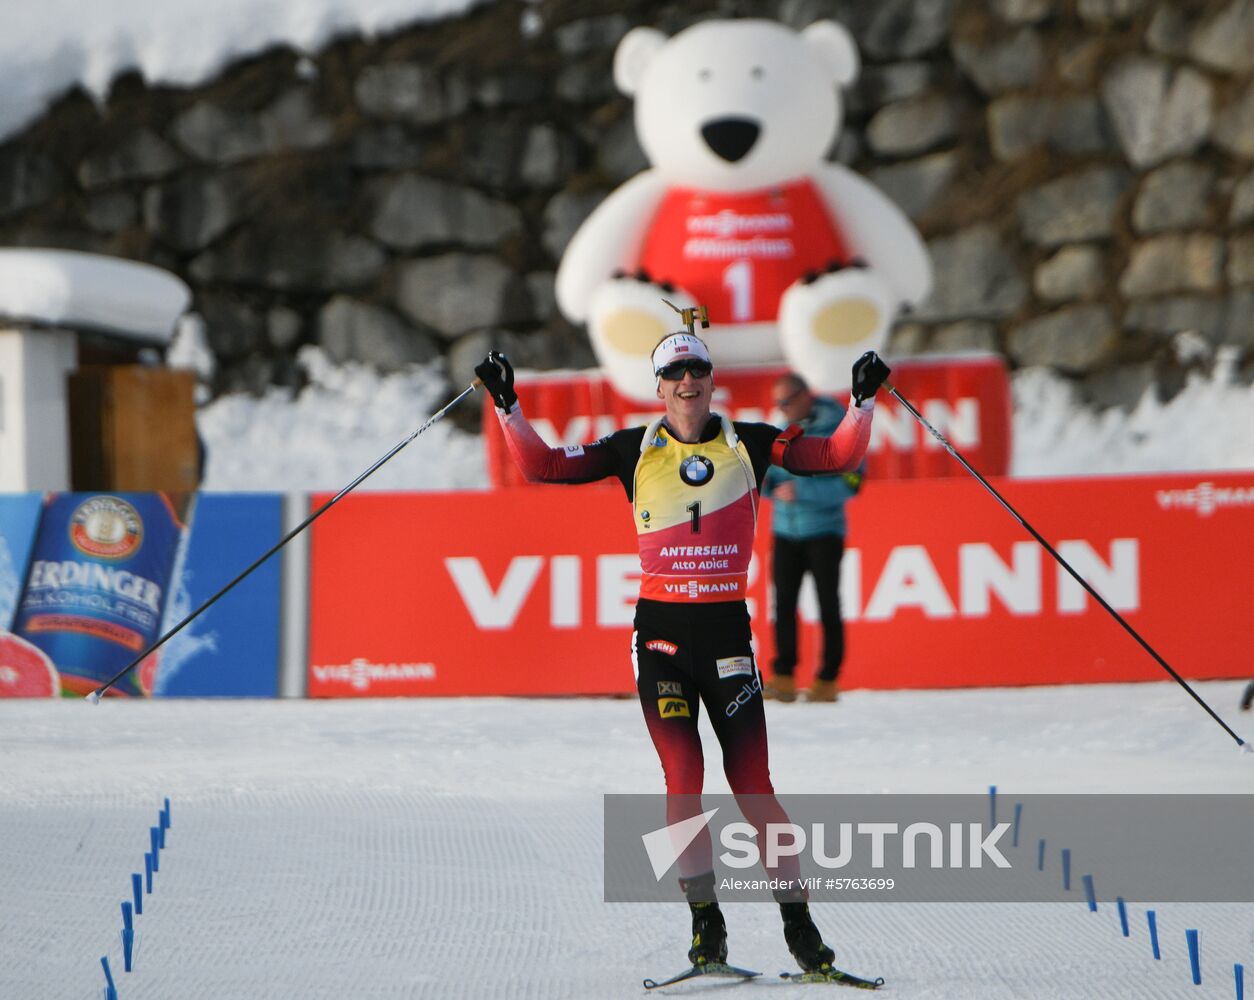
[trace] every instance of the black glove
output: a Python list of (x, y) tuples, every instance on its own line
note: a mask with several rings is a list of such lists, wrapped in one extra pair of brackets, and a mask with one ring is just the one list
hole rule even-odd
[(474, 368), (475, 374), (492, 397), (497, 407), (507, 411), (516, 403), (518, 398), (514, 388), (514, 371), (506, 356), (498, 351), (491, 351), (481, 363)]
[(855, 404), (861, 404), (864, 400), (873, 396), (892, 371), (878, 356), (874, 351), (868, 351), (855, 362), (852, 369), (852, 394)]

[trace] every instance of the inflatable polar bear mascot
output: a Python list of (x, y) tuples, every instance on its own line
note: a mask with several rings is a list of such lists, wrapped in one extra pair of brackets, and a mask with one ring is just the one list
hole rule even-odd
[(638, 400), (654, 399), (656, 383), (646, 362), (659, 338), (681, 326), (665, 298), (681, 309), (705, 304), (712, 326), (701, 332), (718, 364), (786, 362), (823, 393), (848, 389), (851, 363), (866, 350), (881, 349), (899, 308), (919, 304), (931, 289), (931, 264), (919, 235), (901, 211), (873, 185), (844, 167), (824, 160), (842, 122), (838, 88), (854, 81), (860, 64), (855, 44), (845, 28), (832, 21), (820, 21), (799, 32), (764, 19), (702, 21), (669, 39), (653, 28), (635, 28), (624, 36), (615, 52), (614, 73), (619, 90), (635, 97), (635, 129), (652, 166), (611, 193), (578, 229), (563, 255), (556, 278), (557, 305), (571, 322), (586, 322), (594, 350), (615, 389)]

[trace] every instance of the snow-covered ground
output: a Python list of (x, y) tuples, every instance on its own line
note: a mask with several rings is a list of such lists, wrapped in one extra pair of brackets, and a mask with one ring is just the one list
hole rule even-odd
[[(535, 997), (586, 1000), (642, 995), (641, 978), (672, 973), (685, 965), (687, 914), (680, 904), (607, 904), (602, 901), (602, 793), (657, 793), (662, 775), (632, 700), (416, 699), (355, 702), (0, 702), (0, 997), (26, 1000), (88, 1000), (104, 987), (100, 956), (108, 955), (123, 1000), (220, 1000)], [(1172, 682), (1139, 685), (940, 692), (851, 692), (835, 705), (768, 704), (773, 776), (780, 792), (983, 792), (994, 783), (1004, 803), (1028, 792), (1251, 792), (1254, 763)], [(1174, 903), (1157, 906), (1163, 959), (1151, 958), (1144, 904), (1131, 905), (1132, 936), (1123, 939), (1113, 906), (1090, 913), (1078, 891), (1076, 902), (1045, 904), (817, 904), (815, 917), (846, 968), (886, 978), (888, 996), (918, 1000), (1234, 997), (1233, 963), (1254, 967), (1254, 908), (1247, 905)], [(782, 995), (794, 989), (774, 976), (791, 967), (773, 905), (728, 904), (731, 959), (769, 974), (750, 986), (701, 983), (665, 990), (665, 995)], [(122, 973), (121, 909), (167, 795), (173, 822), (152, 895), (144, 898), (135, 972)], [(1209, 681), (1197, 688), (1231, 723), (1250, 723), (1236, 710), (1241, 684)], [(1184, 929), (1201, 931), (1203, 984), (1191, 985)], [(727, 791), (712, 748), (706, 790)], [(1170, 865), (1204, 866), (1184, 843)]]

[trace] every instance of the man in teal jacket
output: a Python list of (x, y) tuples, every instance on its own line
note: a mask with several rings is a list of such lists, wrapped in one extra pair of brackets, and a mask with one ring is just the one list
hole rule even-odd
[[(794, 701), (797, 694), (794, 673), (797, 662), (797, 599), (805, 572), (809, 572), (816, 583), (823, 633), (822, 659), (816, 676), (806, 694), (809, 701), (835, 701), (838, 695), (837, 678), (844, 654), (844, 630), (839, 597), (839, 574), (847, 527), (844, 503), (859, 491), (863, 472), (817, 476), (797, 476), (773, 466), (767, 474), (761, 492), (772, 500), (773, 549), (772, 570), (775, 598), (775, 641), (774, 677), (764, 687), (765, 696), (782, 701)], [(779, 377), (772, 390), (773, 402), (789, 424), (798, 424), (806, 434), (825, 436), (832, 432), (844, 416), (845, 408), (835, 401), (813, 395), (802, 378), (792, 373)]]

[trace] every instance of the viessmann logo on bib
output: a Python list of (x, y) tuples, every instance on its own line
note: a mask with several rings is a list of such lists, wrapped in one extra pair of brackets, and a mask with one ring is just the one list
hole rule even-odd
[(665, 584), (663, 589), (666, 593), (686, 596), (694, 601), (707, 594), (727, 594), (736, 595), (740, 593), (740, 584), (736, 582), (717, 582), (711, 583), (695, 580), (690, 580), (683, 584)]

